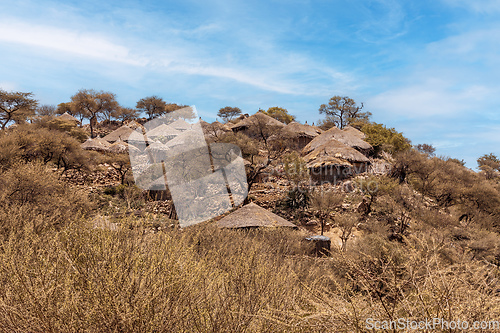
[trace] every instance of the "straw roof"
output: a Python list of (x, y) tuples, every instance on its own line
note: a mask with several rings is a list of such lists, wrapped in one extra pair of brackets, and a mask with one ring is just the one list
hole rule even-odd
[(93, 139), (89, 138), (85, 142), (81, 144), (82, 149), (86, 150), (105, 151), (109, 151), (110, 143), (102, 139), (97, 138)]
[(155, 151), (166, 151), (170, 149), (169, 147), (164, 144), (160, 143), (162, 142), (153, 141), (149, 141), (148, 146), (146, 149), (148, 150)]
[(236, 123), (229, 127), (233, 130), (238, 130), (254, 126), (257, 124), (261, 124), (261, 123), (269, 126), (284, 127), (286, 125), (277, 120), (261, 112), (257, 112), (257, 113)]
[(115, 153), (123, 153), (131, 151), (139, 151), (139, 149), (132, 145), (128, 144), (120, 139), (119, 139), (109, 147), (109, 151)]
[(286, 227), (297, 228), (297, 226), (277, 215), (259, 206), (254, 203), (250, 203), (226, 216), (217, 222), (218, 226), (222, 228), (240, 228), (263, 227)]
[(353, 147), (358, 149), (367, 150), (372, 149), (372, 146), (355, 135), (348, 132), (344, 132), (336, 127), (332, 127), (332, 128), (326, 131), (319, 135), (303, 148), (302, 153), (304, 155), (308, 154), (317, 148), (333, 140), (338, 141), (350, 147)]
[(211, 125), (216, 127), (222, 130), (227, 132), (231, 131), (231, 129), (227, 124), (223, 124), (218, 121), (214, 121)]
[(170, 126), (166, 124), (161, 124), (161, 125), (151, 130), (146, 133), (147, 137), (153, 138), (162, 136), (165, 137), (177, 136), (177, 135), (181, 134), (181, 132)]
[(206, 144), (206, 142), (203, 133), (197, 131), (191, 130), (183, 132), (165, 144), (169, 147), (179, 146), (181, 145), (192, 148), (199, 147)]
[(119, 128), (105, 136), (104, 139), (109, 142), (113, 142), (117, 141), (121, 139), (123, 141), (127, 141), (130, 134), (135, 131), (126, 125), (124, 125)]
[(318, 147), (309, 153), (303, 158), (309, 168), (330, 165), (343, 165), (348, 166), (352, 163), (368, 163), (369, 159), (358, 151), (353, 148), (333, 139)]
[(200, 124), (205, 135), (206, 136), (210, 138), (210, 137), (214, 137), (222, 135), (227, 132), (231, 132), (231, 130), (228, 126), (217, 121), (210, 123), (209, 123), (202, 120), (201, 119)]
[(179, 119), (169, 124), (169, 126), (177, 130), (183, 131), (191, 129), (191, 124), (190, 124), (183, 119)]
[(365, 133), (351, 126), (347, 126), (345, 127), (344, 127), (343, 131), (349, 134), (351, 134), (356, 136), (361, 139), (365, 139), (366, 137)]
[(129, 127), (134, 130), (135, 130), (140, 127), (142, 128), (144, 126), (140, 124), (134, 120), (132, 120), (125, 124)]
[(56, 118), (63, 121), (68, 121), (75, 122), (79, 123), (80, 121), (78, 119), (66, 112)]
[(291, 122), (283, 128), (283, 131), (285, 135), (293, 137), (303, 137), (312, 138), (317, 137), (320, 133), (321, 135), (321, 131), (307, 124), (303, 124), (296, 122)]

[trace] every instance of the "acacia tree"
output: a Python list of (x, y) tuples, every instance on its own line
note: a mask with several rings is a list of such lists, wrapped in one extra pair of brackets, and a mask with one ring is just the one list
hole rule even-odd
[(38, 102), (32, 98), (33, 94), (32, 93), (14, 92), (8, 92), (0, 89), (0, 122), (2, 131), (6, 127), (9, 122), (13, 121), (18, 123), (25, 121), (29, 117), (34, 115)]
[(111, 117), (119, 121), (120, 121), (122, 125), (126, 120), (132, 120), (138, 117), (138, 110), (133, 108), (119, 107), (111, 113)]
[(108, 92), (82, 89), (76, 94), (71, 97), (71, 108), (75, 114), (78, 114), (90, 120), (91, 138), (94, 138), (94, 127), (102, 114), (110, 114), (119, 107), (118, 103), (116, 100), (115, 94)]
[(71, 102), (67, 102), (65, 103), (61, 103), (57, 105), (56, 113), (60, 115), (66, 113), (67, 113), (79, 119), (79, 122), (81, 128), (83, 124), (83, 119), (86, 118), (87, 114), (85, 110), (81, 109), (76, 109)]
[(137, 102), (136, 107), (140, 112), (144, 112), (148, 117), (148, 120), (150, 120), (165, 113), (167, 108), (167, 104), (161, 97), (155, 96), (150, 96), (141, 99)]
[(241, 108), (235, 107), (226, 106), (226, 107), (219, 109), (217, 116), (223, 119), (226, 123), (230, 121), (234, 118), (242, 114)]
[(250, 163), (247, 167), (247, 175), (248, 193), (261, 174), (265, 172), (271, 164), (281, 158), (284, 154), (288, 146), (287, 139), (277, 134), (281, 127), (269, 122), (263, 117), (255, 117), (248, 123), (248, 131), (249, 137), (242, 133), (231, 133), (225, 136), (222, 140), (224, 142), (233, 143), (240, 147), (243, 155)]
[(36, 112), (37, 115), (40, 116), (52, 116), (56, 115), (56, 107), (53, 105), (45, 105), (47, 104), (37, 107)]
[(372, 114), (368, 112), (361, 112), (364, 106), (362, 102), (359, 107), (354, 100), (346, 96), (335, 96), (329, 99), (328, 104), (322, 104), (319, 109), (319, 113), (326, 115), (328, 121), (333, 122), (338, 128), (342, 129), (349, 124), (355, 120), (360, 119), (367, 118)]
[(283, 123), (288, 124), (295, 120), (295, 116), (289, 114), (288, 110), (284, 108), (278, 107), (272, 107), (267, 110), (268, 111), (260, 110), (258, 111), (262, 113), (263, 113)]

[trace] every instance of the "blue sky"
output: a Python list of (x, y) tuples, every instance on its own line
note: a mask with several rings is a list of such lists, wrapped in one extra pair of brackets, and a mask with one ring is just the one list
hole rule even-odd
[(31, 91), (42, 104), (56, 104), (67, 101), (81, 88), (112, 91), (122, 105), (133, 107), (140, 98), (156, 94), (171, 102), (194, 105), (204, 120), (214, 120), (218, 109), (225, 106), (239, 106), (246, 114), (276, 106), (285, 107), (301, 121), (318, 122), (318, 106), (334, 95), (346, 95), (365, 105), (365, 109), (373, 113), (373, 120), (402, 131), (414, 144), (429, 143), (435, 145), (438, 154), (463, 159), (474, 169), (477, 157), (490, 152), (500, 155), (500, 82), (500, 1), (487, 0), (343, 1), (270, 0), (266, 1), (73, 1), (22, 0), (13, 2), (0, 0), (0, 87), (6, 90)]

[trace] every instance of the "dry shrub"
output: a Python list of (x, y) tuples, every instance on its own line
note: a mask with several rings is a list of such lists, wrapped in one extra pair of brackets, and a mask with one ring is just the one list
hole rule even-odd
[(0, 168), (5, 169), (12, 167), (15, 163), (22, 162), (41, 162), (45, 164), (50, 163), (64, 170), (71, 169), (80, 169), (87, 170), (89, 166), (96, 158), (94, 152), (88, 152), (83, 150), (80, 145), (80, 141), (66, 133), (58, 130), (41, 127), (31, 124), (25, 124), (19, 126), (12, 130), (1, 134), (0, 137)]
[[(80, 224), (71, 226), (58, 233), (48, 233), (43, 236), (27, 232), (19, 242), (3, 242), (0, 263), (0, 313), (0, 327), (4, 330), (17, 330), (37, 332), (70, 332), (74, 331), (181, 332), (269, 332), (282, 331), (286, 326), (276, 319), (300, 305), (296, 299), (300, 294), (299, 282), (287, 257), (266, 252), (267, 233), (249, 235), (248, 239), (238, 232), (211, 227), (167, 233), (147, 234), (124, 230), (113, 232), (106, 230), (90, 229)], [(202, 238), (201, 232), (213, 232), (215, 240), (219, 246), (211, 248)], [(203, 242), (205, 250), (198, 248)], [(286, 246), (279, 251), (288, 252)]]
[(55, 226), (60, 226), (85, 214), (90, 210), (90, 204), (86, 195), (82, 191), (78, 190), (59, 180), (56, 174), (48, 169), (45, 165), (38, 163), (17, 163), (9, 170), (0, 172), (0, 221), (2, 229), (2, 234), (5, 238), (12, 232), (22, 230), (26, 224), (32, 224), (34, 231), (38, 233)]

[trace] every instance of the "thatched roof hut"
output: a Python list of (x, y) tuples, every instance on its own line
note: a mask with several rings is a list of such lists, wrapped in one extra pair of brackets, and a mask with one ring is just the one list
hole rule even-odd
[(199, 131), (189, 130), (182, 133), (166, 143), (167, 147), (171, 148), (179, 146), (183, 146), (187, 148), (194, 149), (206, 145), (205, 136), (204, 138), (203, 132)]
[(283, 128), (283, 132), (287, 134), (291, 137), (303, 137), (314, 138), (321, 134), (321, 131), (310, 125), (306, 124), (302, 124), (294, 121), (290, 123)]
[(222, 228), (246, 228), (269, 227), (282, 227), (297, 228), (296, 225), (273, 213), (259, 206), (254, 203), (250, 203), (235, 211), (226, 216), (217, 222), (218, 226)]
[(355, 135), (341, 130), (336, 127), (332, 127), (332, 128), (326, 131), (319, 135), (315, 138), (303, 148), (302, 152), (303, 156), (308, 154), (319, 147), (333, 140), (340, 142), (348, 146), (359, 150), (365, 152), (371, 150), (372, 146)]
[(191, 129), (191, 124), (190, 124), (183, 119), (181, 118), (169, 124), (169, 126), (179, 131), (185, 131)]
[(230, 125), (230, 127), (234, 132), (243, 131), (255, 126), (263, 125), (275, 127), (280, 128), (284, 127), (286, 125), (277, 120), (261, 112), (257, 112), (257, 113), (236, 123), (237, 124)]
[(361, 139), (365, 139), (366, 137), (365, 133), (351, 126), (348, 126), (344, 127), (343, 131), (349, 134), (356, 136)]
[(86, 150), (105, 151), (109, 151), (109, 146), (110, 148), (111, 144), (105, 140), (98, 138), (93, 138), (95, 139), (88, 138), (85, 142), (81, 144), (82, 149)]
[(123, 125), (114, 131), (110, 133), (103, 138), (107, 141), (112, 143), (119, 140), (126, 141), (128, 141), (128, 138), (132, 132), (134, 132), (135, 131), (126, 125)]
[(208, 138), (220, 137), (221, 136), (228, 132), (231, 132), (231, 129), (225, 124), (223, 124), (217, 121), (212, 122), (214, 123), (209, 123), (202, 120), (200, 120), (200, 124), (204, 134)]
[(306, 145), (316, 137), (321, 134), (321, 130), (307, 124), (303, 124), (296, 122), (292, 122), (282, 128), (281, 132), (284, 137), (288, 138), (293, 141), (294, 148), (299, 150), (303, 149)]
[(146, 133), (147, 137), (150, 138), (164, 137), (170, 139), (171, 139), (177, 136), (182, 133), (169, 125), (165, 124), (161, 124), (161, 125), (151, 130)]
[(354, 174), (365, 172), (369, 163), (370, 163), (369, 159), (361, 153), (353, 148), (333, 139), (332, 139), (318, 147), (305, 156), (304, 160), (310, 172), (311, 178), (316, 181), (320, 181), (337, 182), (337, 181), (348, 177)]
[(358, 151), (353, 148), (346, 145), (338, 141), (334, 140), (330, 140), (312, 151), (304, 157), (304, 161), (309, 165), (311, 163), (318, 163), (320, 160), (325, 162), (329, 160), (335, 161), (336, 164), (338, 159), (344, 161), (339, 165), (346, 165), (346, 162), (351, 162), (368, 163), (369, 159)]
[(56, 119), (68, 122), (71, 122), (80, 123), (80, 121), (78, 119), (66, 112), (64, 113), (56, 118)]
[(132, 129), (135, 130), (138, 128), (142, 128), (144, 126), (140, 124), (134, 120), (132, 120), (128, 122), (124, 125), (126, 125)]
[(119, 139), (109, 147), (109, 151), (113, 153), (125, 153), (131, 151), (139, 152), (139, 149), (136, 147), (125, 142), (120, 139)]

